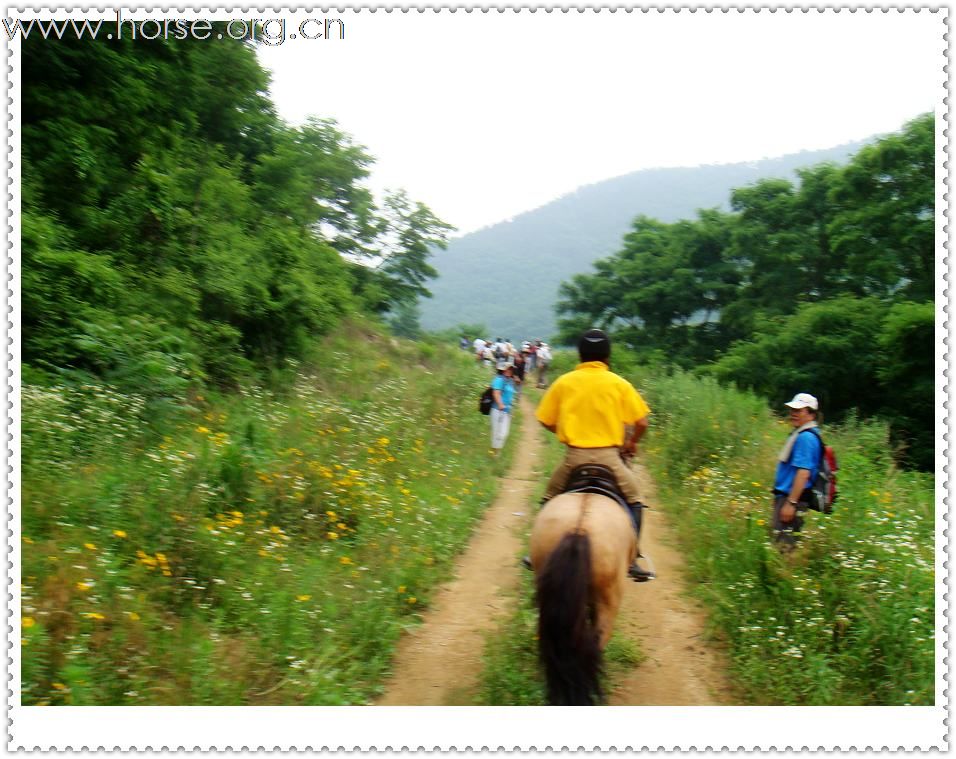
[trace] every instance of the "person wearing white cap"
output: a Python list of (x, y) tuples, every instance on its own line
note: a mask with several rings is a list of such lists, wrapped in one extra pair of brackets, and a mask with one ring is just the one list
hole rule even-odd
[(793, 549), (803, 525), (803, 515), (807, 507), (802, 501), (804, 490), (812, 484), (818, 472), (822, 455), (822, 443), (818, 433), (811, 431), (816, 428), (819, 405), (817, 398), (808, 393), (797, 393), (792, 400), (785, 404), (790, 410), (790, 423), (794, 429), (787, 439), (779, 455), (773, 487), (774, 499), (772, 524), (774, 539), (784, 551)]
[(491, 447), (490, 452), (492, 456), (497, 456), (505, 444), (510, 430), (512, 404), (516, 393), (516, 387), (513, 378), (513, 366), (509, 361), (502, 359), (497, 362), (497, 374), (491, 384), (494, 399), (490, 413), (491, 431)]

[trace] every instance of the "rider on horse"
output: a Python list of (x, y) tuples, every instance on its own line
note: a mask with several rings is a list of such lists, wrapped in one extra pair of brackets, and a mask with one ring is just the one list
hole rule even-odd
[[(580, 362), (576, 368), (558, 378), (545, 393), (537, 409), (536, 418), (567, 446), (566, 456), (551, 476), (543, 503), (563, 492), (574, 469), (587, 463), (605, 466), (613, 473), (618, 487), (626, 500), (639, 539), (641, 528), (641, 511), (644, 507), (640, 500), (637, 477), (623, 460), (634, 455), (637, 443), (647, 430), (650, 409), (631, 383), (610, 371), (609, 361), (611, 349), (610, 339), (602, 330), (592, 329), (582, 334), (578, 346)], [(639, 566), (636, 560), (629, 570), (629, 575), (638, 582), (654, 579), (654, 573)]]

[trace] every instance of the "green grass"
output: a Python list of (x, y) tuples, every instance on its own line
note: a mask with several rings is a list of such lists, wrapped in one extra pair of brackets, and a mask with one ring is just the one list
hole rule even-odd
[(400, 631), (416, 623), (495, 492), (498, 474), (508, 466), (513, 446), (498, 461), (488, 458), (488, 419), (477, 413), (477, 398), (488, 377), (463, 354), (438, 346), (395, 341), (366, 326), (350, 325), (322, 345), (314, 365), (300, 366), (281, 394), (250, 385), (236, 394), (194, 397), (157, 415), (143, 400), (103, 387), (23, 387), (22, 530), (22, 703), (27, 704), (363, 704), (379, 693)]
[(932, 476), (897, 470), (892, 463), (885, 425), (852, 421), (838, 428), (824, 426), (824, 436), (838, 454), (840, 495), (832, 516), (809, 512), (801, 546), (791, 555), (781, 555), (769, 542), (770, 486), (777, 453), (790, 428), (785, 420), (773, 418), (762, 400), (683, 374), (667, 376), (643, 375), (636, 379), (654, 410), (653, 424), (643, 446), (660, 490), (659, 499), (677, 527), (694, 592), (708, 605), (713, 632), (728, 644), (737, 685), (749, 704), (870, 705), (932, 704), (934, 699), (934, 497)]

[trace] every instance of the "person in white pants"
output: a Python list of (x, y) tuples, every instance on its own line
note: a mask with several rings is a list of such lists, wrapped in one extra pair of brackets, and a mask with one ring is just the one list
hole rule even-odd
[(498, 363), (498, 373), (491, 384), (494, 400), (490, 413), (491, 431), (491, 455), (496, 456), (504, 446), (510, 430), (512, 405), (516, 390), (513, 375), (513, 367), (511, 363), (503, 361)]

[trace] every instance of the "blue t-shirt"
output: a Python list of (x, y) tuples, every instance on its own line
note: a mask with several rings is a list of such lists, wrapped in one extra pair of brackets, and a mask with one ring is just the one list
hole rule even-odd
[(789, 494), (796, 474), (796, 469), (806, 469), (810, 471), (807, 487), (812, 484), (818, 473), (822, 448), (819, 436), (808, 429), (799, 434), (795, 442), (788, 462), (778, 462), (774, 485), (774, 489), (777, 493)]
[[(510, 413), (513, 399), (516, 391), (514, 383), (503, 375), (497, 375), (493, 380), (491, 384), (491, 389), (500, 391), (501, 396), (501, 400), (505, 407), (505, 411)], [(497, 410), (497, 405), (493, 404), (492, 408)]]

